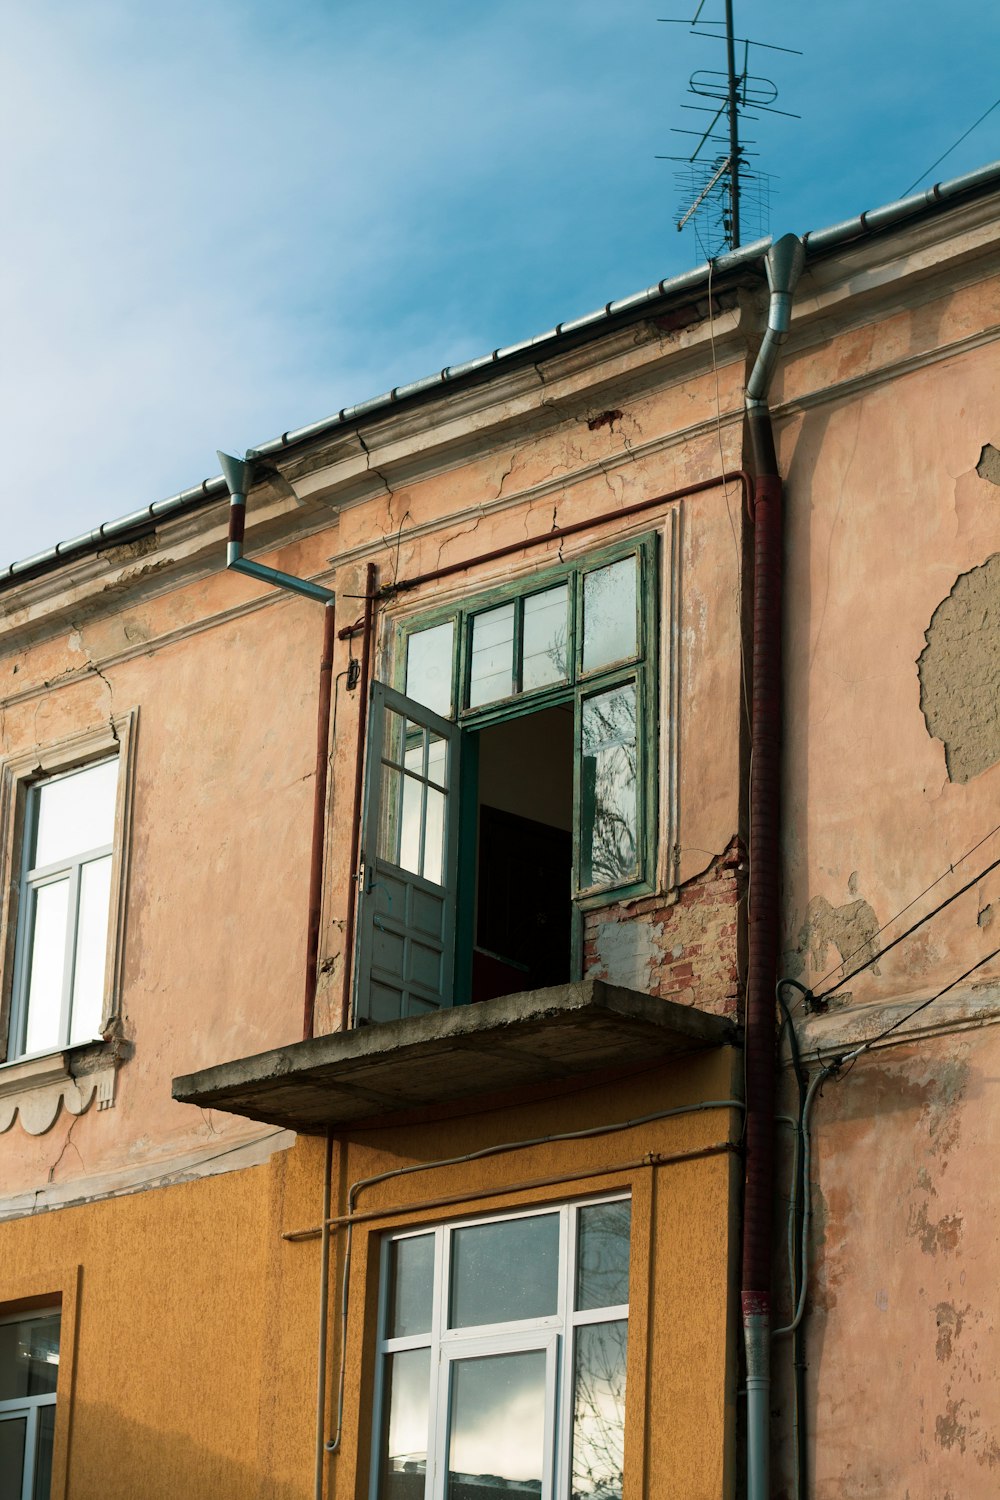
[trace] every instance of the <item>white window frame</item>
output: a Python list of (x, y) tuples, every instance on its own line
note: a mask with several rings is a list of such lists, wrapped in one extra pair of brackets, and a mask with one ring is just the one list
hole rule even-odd
[[(0, 954), (3, 964), (3, 985), (0, 994), (0, 1062), (11, 1067), (23, 1062), (28, 1055), (19, 1049), (19, 1033), (23, 1036), (29, 964), (22, 932), (31, 903), (27, 898), (29, 881), (40, 886), (57, 873), (56, 867), (28, 871), (27, 852), (31, 846), (32, 789), (37, 785), (116, 756), (119, 763), (112, 844), (101, 851), (88, 851), (60, 864), (59, 871), (80, 864), (102, 852), (112, 854), (111, 887), (101, 1023), (102, 1032), (120, 1012), (126, 912), (126, 898), (138, 709), (132, 709), (100, 726), (8, 758), (0, 768), (0, 887), (7, 895), (0, 908)], [(67, 1039), (47, 1049), (43, 1056), (65, 1051), (69, 1045)]]
[[(76, 988), (76, 957), (80, 928), (80, 886), (83, 866), (102, 858), (113, 857), (114, 839), (102, 845), (78, 852), (45, 866), (31, 868), (29, 854), (35, 843), (41, 795), (44, 788), (105, 764), (114, 763), (119, 777), (118, 756), (101, 758), (31, 783), (27, 788), (20, 879), (19, 914), (9, 1036), (11, 1054), (19, 1058), (31, 1055), (26, 1048), (33, 949), (34, 921), (39, 891), (60, 880), (68, 881), (66, 926), (64, 937), (63, 979), (56, 1050), (68, 1046), (72, 1035)], [(100, 1036), (80, 1038), (81, 1043), (100, 1041)]]
[[(0, 1400), (0, 1422), (26, 1418), (24, 1449), (25, 1457), (20, 1500), (32, 1500), (34, 1485), (34, 1466), (37, 1453), (37, 1432), (40, 1408), (50, 1406), (55, 1407), (57, 1403), (57, 1391), (37, 1396), (30, 1396)], [(62, 1327), (62, 1309), (60, 1304), (50, 1307), (33, 1309), (0, 1316), (0, 1325), (30, 1321), (59, 1316), (60, 1320), (60, 1347)]]
[[(629, 1320), (629, 1303), (576, 1311), (575, 1302), (579, 1210), (596, 1205), (631, 1201), (631, 1192), (624, 1191), (527, 1209), (465, 1218), (434, 1226), (423, 1225), (385, 1234), (381, 1246), (375, 1396), (373, 1412), (370, 1500), (378, 1500), (384, 1410), (386, 1356), (415, 1349), (429, 1349), (431, 1366), (428, 1420), (428, 1448), (424, 1500), (445, 1500), (449, 1438), (451, 1367), (458, 1359), (537, 1350), (546, 1351), (545, 1453), (540, 1500), (571, 1500), (576, 1334), (579, 1327)], [(557, 1310), (552, 1316), (449, 1330), (447, 1321), (452, 1235), (459, 1229), (553, 1215), (560, 1216)], [(395, 1242), (434, 1235), (432, 1326), (428, 1333), (388, 1337), (391, 1247)]]

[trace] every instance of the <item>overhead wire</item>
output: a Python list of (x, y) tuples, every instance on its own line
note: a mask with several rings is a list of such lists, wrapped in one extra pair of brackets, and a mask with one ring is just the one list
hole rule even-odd
[(906, 197), (918, 184), (958, 147), (1000, 104), (999, 97), (951, 146), (907, 188), (902, 196)]
[[(841, 968), (869, 947), (871, 941), (883, 933), (927, 894), (951, 874), (984, 844), (1000, 831), (1000, 824), (998, 824), (969, 849), (950, 864), (941, 874), (877, 929), (872, 938), (867, 939), (856, 948), (842, 957), (840, 963), (826, 973), (817, 983), (820, 987)], [(810, 993), (804, 986), (795, 985), (804, 992), (797, 1004)], [(838, 987), (846, 981), (842, 979), (838, 983)], [(869, 964), (877, 960), (868, 959)]]
[(1000, 957), (1000, 947), (980, 959), (962, 974), (927, 999), (923, 1001), (872, 1038), (851, 1051), (840, 1056), (836, 1061), (838, 1066), (851, 1062), (876, 1046), (924, 1010), (955, 988), (976, 971), (995, 958)]
[(813, 1003), (821, 1002), (831, 994), (842, 988), (846, 983), (868, 968), (914, 933), (927, 922), (980, 882), (987, 875), (1000, 866), (1000, 856), (992, 863), (889, 943), (872, 955), (829, 988), (817, 994), (813, 991)]

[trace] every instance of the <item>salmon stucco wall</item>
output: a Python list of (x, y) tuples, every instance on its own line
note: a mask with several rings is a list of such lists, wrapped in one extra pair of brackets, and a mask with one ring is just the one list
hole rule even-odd
[[(992, 1271), (1000, 1238), (1000, 1212), (988, 1178), (997, 1143), (1000, 962), (995, 915), (1000, 909), (1000, 742), (996, 737), (1000, 612), (998, 492), (989, 446), (998, 442), (996, 346), (1000, 299), (995, 257), (996, 223), (984, 224), (883, 261), (879, 280), (864, 269), (875, 253), (859, 246), (853, 266), (819, 266), (804, 279), (797, 320), (776, 387), (782, 469), (787, 475), (785, 926), (782, 972), (819, 995), (822, 1013), (809, 1015), (798, 991), (788, 990), (808, 1069), (847, 1056), (821, 1089), (812, 1118), (814, 1231), (805, 1332), (806, 1400), (802, 1415), (810, 1493), (818, 1500), (991, 1500), (1000, 1482), (997, 1299)], [(776, 1345), (780, 1391), (773, 1432), (782, 1497), (791, 1496), (794, 1446), (790, 1342)], [(868, 284), (838, 327), (834, 310), (846, 287)], [(777, 1204), (776, 1244), (785, 1245), (785, 1203)], [(788, 1312), (787, 1271), (782, 1253), (777, 1288)], [(794, 1111), (795, 1094), (788, 1079), (783, 1108)]]

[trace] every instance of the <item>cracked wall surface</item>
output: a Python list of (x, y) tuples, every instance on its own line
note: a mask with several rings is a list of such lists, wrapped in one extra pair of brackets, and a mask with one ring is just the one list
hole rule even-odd
[(741, 844), (737, 839), (699, 876), (686, 883), (670, 901), (659, 895), (603, 908), (585, 915), (585, 974), (717, 1014), (735, 1017), (739, 1010), (740, 989), (738, 927), (740, 905), (745, 895), (747, 864)]
[(1000, 552), (958, 577), (947, 597), (938, 605), (925, 632), (926, 644), (918, 659), (920, 702), (929, 733), (943, 743), (948, 776), (953, 782), (965, 783), (1000, 762)]

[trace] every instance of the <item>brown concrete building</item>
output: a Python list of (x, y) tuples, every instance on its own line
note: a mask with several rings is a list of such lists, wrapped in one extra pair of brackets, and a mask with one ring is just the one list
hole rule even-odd
[(265, 443), (206, 483), (9, 569), (1, 579), (0, 756), (4, 1061), (0, 1078), (0, 1487), (73, 1500), (166, 1496), (434, 1500), (836, 1497), (987, 1500), (1000, 1468), (995, 1276), (1000, 1213), (987, 1168), (997, 1137), (1000, 852), (999, 165), (833, 229), (749, 248), (538, 337)]

